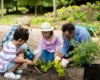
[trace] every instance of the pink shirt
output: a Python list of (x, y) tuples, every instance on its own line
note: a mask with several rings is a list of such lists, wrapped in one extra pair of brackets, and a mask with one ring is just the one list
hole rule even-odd
[(49, 52), (54, 52), (59, 50), (60, 49), (61, 43), (58, 37), (54, 35), (53, 39), (51, 40), (53, 41), (48, 41), (43, 37), (41, 38), (39, 43), (38, 50), (41, 55), (43, 49), (47, 50)]

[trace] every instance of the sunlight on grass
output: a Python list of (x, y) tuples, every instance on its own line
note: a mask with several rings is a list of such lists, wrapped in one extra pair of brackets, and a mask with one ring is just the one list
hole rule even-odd
[(18, 10), (22, 12), (23, 13), (29, 12), (28, 11), (28, 9), (24, 7), (19, 7)]
[(4, 24), (9, 25), (16, 24), (18, 21), (18, 17), (19, 19), (21, 15), (5, 15), (3, 19), (2, 17), (0, 20), (0, 24)]

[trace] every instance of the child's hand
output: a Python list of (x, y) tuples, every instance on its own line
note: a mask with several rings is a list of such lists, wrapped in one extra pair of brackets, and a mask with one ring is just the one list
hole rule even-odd
[(55, 52), (54, 57), (58, 56), (58, 54), (59, 53)]
[(54, 61), (57, 65), (61, 60), (62, 59), (58, 56), (56, 56), (54, 60)]
[(33, 65), (34, 64), (33, 61), (27, 59), (26, 63), (30, 65)]

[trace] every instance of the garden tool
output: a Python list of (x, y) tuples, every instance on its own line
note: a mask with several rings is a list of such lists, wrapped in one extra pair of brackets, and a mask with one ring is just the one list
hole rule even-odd
[(35, 70), (37, 70), (39, 74), (43, 74), (42, 73), (35, 65), (34, 69), (35, 67)]

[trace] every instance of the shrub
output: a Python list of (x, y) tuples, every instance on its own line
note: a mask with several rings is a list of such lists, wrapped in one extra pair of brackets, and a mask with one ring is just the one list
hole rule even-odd
[(72, 58), (71, 58), (73, 62), (72, 65), (75, 66), (81, 66), (86, 63), (88, 64), (92, 64), (94, 60), (93, 59), (94, 56), (99, 56), (100, 52), (100, 48), (99, 50), (100, 46), (100, 44), (97, 43), (99, 42), (93, 42), (92, 40), (88, 40), (90, 41), (79, 43), (76, 47), (75, 44), (73, 44), (75, 48), (74, 49), (74, 50), (69, 53), (74, 55), (73, 56)]
[(100, 13), (98, 12), (94, 12), (94, 16), (93, 14), (94, 19), (100, 21)]

